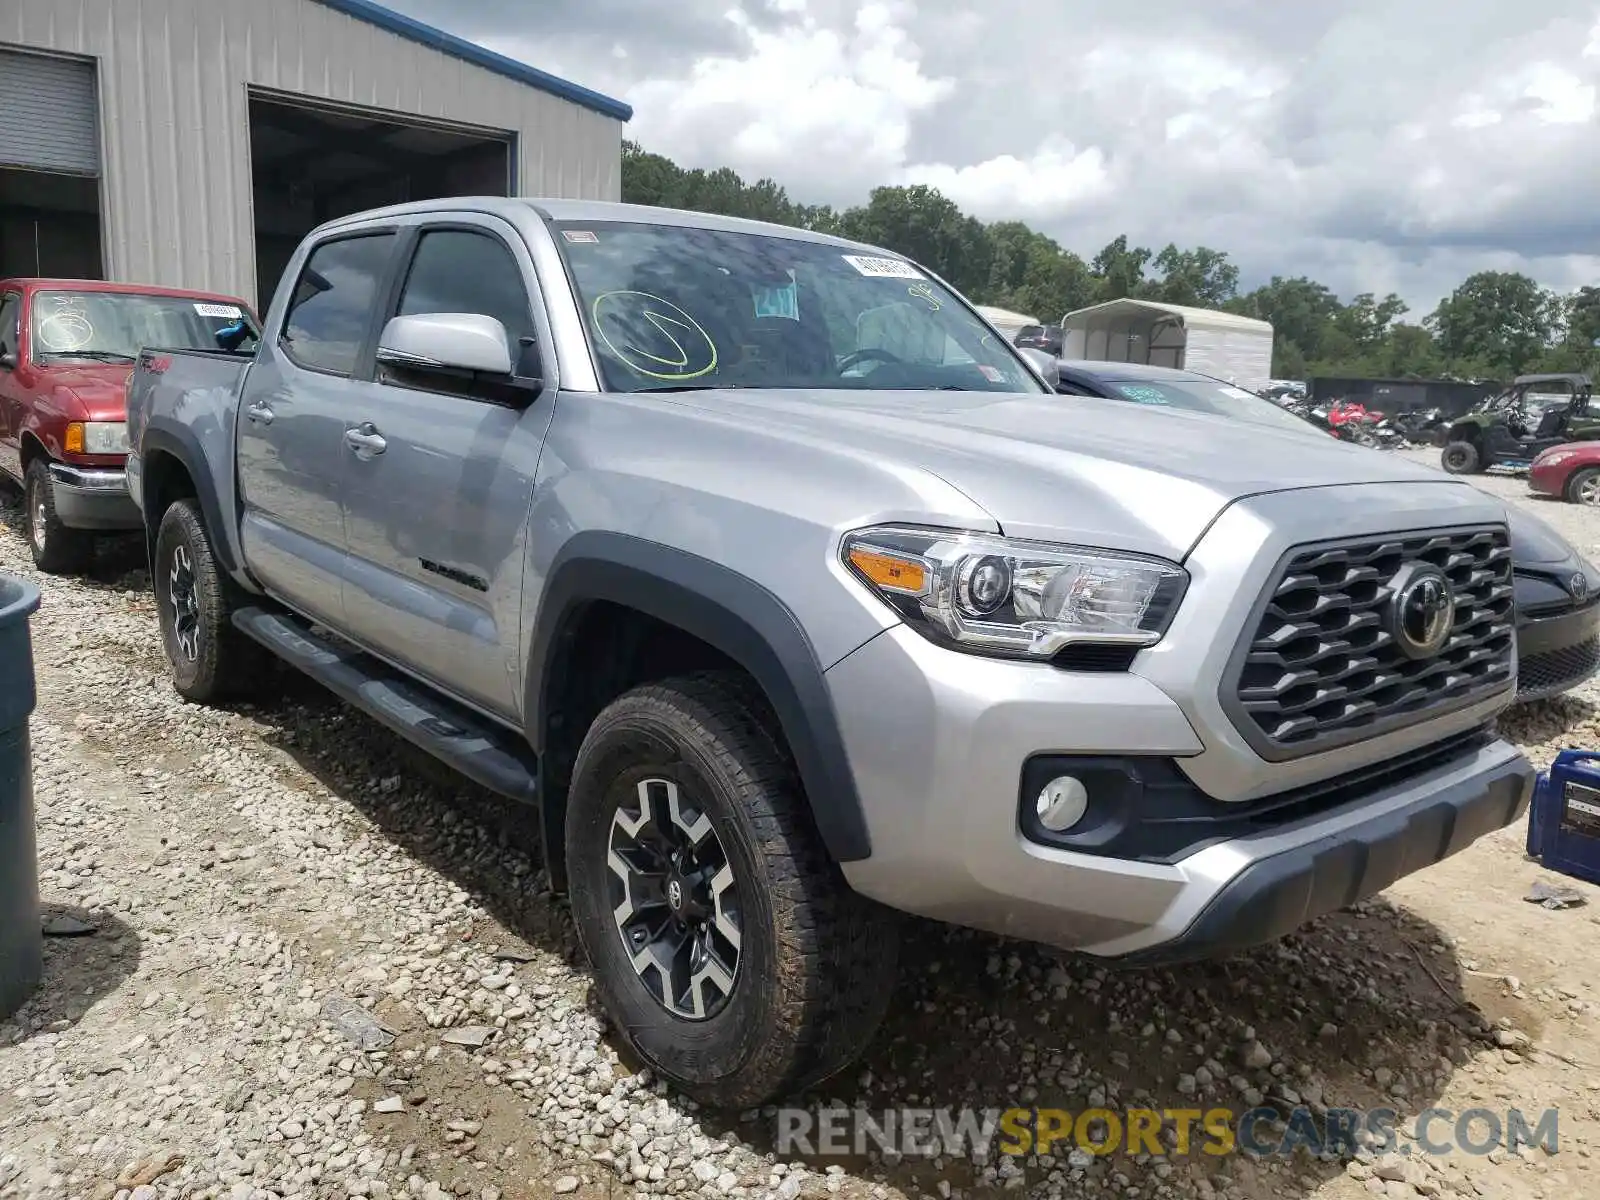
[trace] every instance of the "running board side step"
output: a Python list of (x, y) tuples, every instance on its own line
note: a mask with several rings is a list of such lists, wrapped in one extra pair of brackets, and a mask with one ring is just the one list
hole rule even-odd
[(232, 621), (244, 633), (402, 737), (488, 789), (520, 802), (537, 801), (538, 758), (511, 733), (445, 699), (363, 651), (318, 636), (305, 621), (288, 614), (252, 606), (234, 611)]

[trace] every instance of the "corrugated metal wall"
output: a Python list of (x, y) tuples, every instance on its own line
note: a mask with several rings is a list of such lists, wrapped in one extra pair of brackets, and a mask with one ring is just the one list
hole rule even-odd
[(438, 120), (517, 132), (520, 194), (616, 200), (619, 196), (622, 123), (307, 0), (0, 0), (0, 42), (98, 58), (103, 153), (104, 239), (110, 278), (207, 289), (248, 297), (255, 295), (247, 93), (251, 86)]

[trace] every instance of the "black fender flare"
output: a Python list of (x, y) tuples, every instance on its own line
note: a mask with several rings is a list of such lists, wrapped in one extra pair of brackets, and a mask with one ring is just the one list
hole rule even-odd
[(155, 530), (159, 525), (161, 514), (151, 513), (147, 501), (148, 462), (151, 452), (167, 454), (176, 459), (190, 475), (207, 529), (211, 531), (212, 552), (230, 576), (238, 577), (239, 567), (226, 534), (214, 477), (197, 436), (189, 428), (178, 422), (156, 418), (147, 425), (140, 438), (141, 488), (140, 504), (145, 518), (152, 555)]
[(792, 611), (770, 590), (722, 564), (644, 539), (618, 533), (584, 532), (569, 539), (552, 562), (538, 606), (528, 661), (524, 710), (530, 742), (543, 759), (553, 700), (553, 666), (563, 634), (588, 603), (608, 602), (639, 611), (702, 640), (744, 668), (763, 690), (776, 715), (799, 772), (817, 828), (829, 852), (838, 863), (870, 857), (870, 834), (824, 674), (809, 637)]

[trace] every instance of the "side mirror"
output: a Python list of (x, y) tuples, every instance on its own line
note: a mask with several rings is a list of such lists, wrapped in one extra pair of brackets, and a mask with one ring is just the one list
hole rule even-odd
[(500, 320), (480, 314), (431, 313), (396, 317), (388, 321), (380, 338), (376, 356), (379, 363), (406, 371), (469, 372), (492, 376), (511, 377), (513, 361), (506, 331)]
[(1042, 350), (1031, 348), (1022, 348), (1018, 351), (1038, 376), (1048, 387), (1055, 389), (1059, 383), (1058, 360), (1052, 355)]
[(0, 366), (8, 369), (15, 368), (18, 362), (18, 358), (15, 351), (8, 349), (0, 352)]

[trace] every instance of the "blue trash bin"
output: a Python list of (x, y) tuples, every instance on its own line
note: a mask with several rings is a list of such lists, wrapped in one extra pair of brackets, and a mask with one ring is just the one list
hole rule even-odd
[(42, 969), (42, 943), (28, 720), (37, 700), (29, 619), (40, 603), (39, 591), (32, 583), (0, 574), (0, 1020), (13, 1014), (36, 988)]

